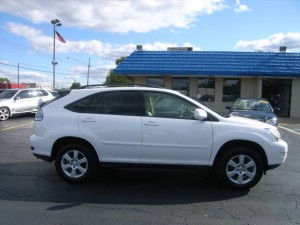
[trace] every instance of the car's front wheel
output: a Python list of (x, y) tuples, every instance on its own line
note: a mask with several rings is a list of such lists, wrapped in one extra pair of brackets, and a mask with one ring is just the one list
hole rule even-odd
[(245, 147), (236, 147), (227, 151), (221, 156), (217, 167), (217, 171), (220, 177), (225, 183), (231, 187), (238, 189), (248, 189), (254, 186), (258, 183), (262, 176), (263, 172), (263, 162), (259, 154), (255, 150)]
[(8, 119), (10, 115), (10, 113), (9, 109), (5, 107), (1, 107), (0, 110), (0, 121), (3, 121)]
[(79, 183), (84, 181), (88, 179), (92, 172), (95, 166), (95, 161), (94, 155), (90, 149), (83, 145), (79, 144), (70, 144), (61, 148), (58, 153), (55, 162), (57, 172), (61, 178), (70, 183)]

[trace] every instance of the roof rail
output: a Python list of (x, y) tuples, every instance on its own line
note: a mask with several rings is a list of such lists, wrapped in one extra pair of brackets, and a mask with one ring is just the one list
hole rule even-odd
[(115, 87), (144, 87), (161, 88), (165, 88), (157, 85), (147, 84), (128, 84), (120, 83), (116, 83), (114, 84), (101, 84), (85, 85), (80, 87), (79, 89), (89, 89), (98, 88)]

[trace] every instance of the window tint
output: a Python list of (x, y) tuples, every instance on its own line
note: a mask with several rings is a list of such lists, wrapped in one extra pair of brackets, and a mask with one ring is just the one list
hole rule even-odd
[(241, 80), (239, 79), (224, 79), (223, 82), (223, 102), (228, 102), (233, 101), (233, 102), (238, 98), (240, 97), (241, 84)]
[(165, 93), (149, 92), (145, 92), (144, 94), (145, 108), (145, 115), (147, 116), (154, 117), (173, 118), (190, 119), (194, 119), (194, 114), (196, 108), (198, 108), (185, 100), (185, 99)]
[(92, 95), (75, 102), (67, 106), (66, 105), (66, 109), (76, 112), (82, 113), (103, 114), (120, 115), (137, 116), (141, 116), (140, 103), (140, 92), (134, 91), (109, 91), (107, 92), (103, 92)]
[(25, 91), (21, 91), (15, 96), (18, 97), (21, 99), (31, 98), (32, 96), (31, 95), (31, 91), (27, 90), (23, 90)]
[(48, 96), (49, 95), (47, 91), (43, 90), (40, 90), (42, 94), (42, 96)]
[(166, 86), (165, 85), (165, 81), (163, 77), (148, 77), (147, 80), (147, 84), (154, 85), (162, 87)]
[(177, 91), (185, 95), (189, 96), (189, 92), (190, 80), (189, 78), (173, 78), (172, 81), (172, 89)]
[(43, 96), (40, 90), (32, 90), (30, 93), (31, 97), (42, 97)]
[(204, 101), (210, 102), (214, 101), (215, 97), (215, 79), (213, 78), (198, 78), (198, 94), (199, 100)]

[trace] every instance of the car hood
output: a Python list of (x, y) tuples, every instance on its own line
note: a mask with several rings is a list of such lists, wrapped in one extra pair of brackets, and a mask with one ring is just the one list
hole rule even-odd
[(258, 120), (264, 122), (269, 119), (276, 117), (274, 113), (273, 112), (255, 111), (250, 110), (247, 110), (243, 111), (234, 111), (229, 114), (231, 116), (245, 117), (246, 118)]
[(246, 118), (237, 116), (231, 116), (227, 118), (224, 119), (228, 122), (242, 124), (249, 126), (264, 128), (275, 128), (272, 125), (256, 120)]

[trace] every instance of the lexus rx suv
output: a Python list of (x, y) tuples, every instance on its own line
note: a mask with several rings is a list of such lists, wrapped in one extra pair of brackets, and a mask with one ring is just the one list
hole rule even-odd
[(54, 98), (54, 97), (49, 91), (42, 89), (8, 89), (6, 90), (0, 94), (0, 121), (2, 121), (6, 120), (12, 116), (18, 114), (32, 112), (36, 112), (38, 108), (38, 103), (42, 101), (48, 101)]
[(286, 142), (282, 140), (276, 127), (257, 121), (233, 116), (226, 118), (221, 116), (200, 103), (175, 91), (161, 88), (139, 87), (107, 87), (89, 89), (73, 90), (68, 94), (49, 102), (39, 109), (36, 115), (34, 124), (35, 132), (30, 138), (31, 151), (36, 157), (50, 162), (55, 160), (55, 165), (58, 175), (67, 182), (77, 183), (86, 181), (95, 170), (96, 165), (105, 166), (109, 165), (126, 166), (151, 166), (175, 168), (210, 168), (214, 170), (223, 183), (237, 189), (248, 189), (257, 184), (265, 171), (275, 168), (286, 160), (288, 149)]

